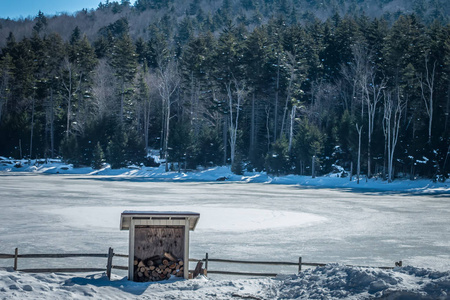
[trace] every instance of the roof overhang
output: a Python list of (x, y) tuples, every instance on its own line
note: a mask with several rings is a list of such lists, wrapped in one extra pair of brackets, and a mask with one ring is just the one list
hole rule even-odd
[(147, 224), (172, 225), (176, 225), (185, 224), (187, 219), (189, 222), (189, 230), (194, 230), (198, 222), (200, 215), (201, 214), (193, 212), (167, 211), (124, 211), (121, 216), (120, 230), (130, 230), (131, 220), (139, 220), (139, 224)]

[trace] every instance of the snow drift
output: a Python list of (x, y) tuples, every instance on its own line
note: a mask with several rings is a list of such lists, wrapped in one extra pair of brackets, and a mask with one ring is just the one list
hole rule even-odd
[(142, 283), (130, 282), (124, 277), (114, 276), (110, 282), (105, 274), (84, 274), (76, 276), (67, 274), (30, 274), (15, 272), (11, 269), (0, 271), (0, 298), (5, 299), (75, 299), (226, 299), (380, 299), (450, 299), (450, 272), (440, 272), (427, 269), (409, 267), (397, 268), (393, 270), (383, 270), (371, 268), (350, 267), (336, 264), (331, 264), (324, 267), (318, 267), (314, 269), (307, 269), (299, 274), (279, 276), (275, 278), (219, 280), (214, 280), (201, 277), (194, 280), (186, 280), (172, 279), (163, 283)]

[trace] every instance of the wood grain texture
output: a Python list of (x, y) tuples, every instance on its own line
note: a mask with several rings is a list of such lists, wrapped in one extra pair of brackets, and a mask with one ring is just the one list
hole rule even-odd
[(135, 231), (135, 237), (134, 256), (138, 259), (143, 260), (156, 255), (162, 255), (167, 252), (173, 254), (174, 256), (184, 260), (184, 226), (169, 227), (163, 226), (153, 226), (149, 227), (145, 226), (136, 226)]

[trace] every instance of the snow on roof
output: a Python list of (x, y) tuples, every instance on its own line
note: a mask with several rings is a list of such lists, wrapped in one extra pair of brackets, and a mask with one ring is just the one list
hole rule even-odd
[(178, 221), (182, 219), (189, 220), (189, 230), (194, 230), (198, 222), (200, 215), (199, 213), (186, 211), (138, 211), (126, 210), (121, 215), (121, 219), (120, 230), (129, 230), (131, 223), (131, 219), (137, 219), (160, 220), (164, 219), (169, 220), (169, 225), (173, 219)]

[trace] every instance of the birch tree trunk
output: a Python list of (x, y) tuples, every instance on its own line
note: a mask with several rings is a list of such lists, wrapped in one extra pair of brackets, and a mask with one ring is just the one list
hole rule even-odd
[(251, 114), (250, 134), (249, 152), (249, 156), (252, 161), (254, 157), (255, 143), (255, 99), (255, 94), (254, 92), (252, 93)]
[(446, 109), (445, 116), (445, 122), (444, 131), (447, 132), (449, 126), (450, 108), (450, 81), (448, 86), (447, 93)]
[(149, 148), (149, 129), (150, 125), (151, 109), (151, 99), (150, 96), (148, 100), (147, 98), (144, 103), (143, 121), (144, 131), (144, 140), (146, 152), (146, 156), (148, 154)]
[(223, 148), (224, 154), (223, 163), (224, 167), (227, 163), (228, 153), (228, 126), (229, 118), (225, 115), (227, 114), (223, 114), (223, 127), (222, 131), (223, 143)]
[(79, 90), (81, 85), (82, 75), (80, 71), (78, 84), (74, 83), (74, 79), (73, 77), (75, 72), (74, 67), (72, 63), (71, 64), (67, 56), (64, 60), (64, 68), (66, 72), (67, 70), (68, 75), (67, 84), (63, 77), (62, 83), (64, 88), (67, 93), (67, 111), (66, 134), (66, 138), (69, 138), (71, 120), (72, 108), (72, 95), (78, 93)]
[(384, 121), (383, 127), (385, 135), (385, 139), (387, 139), (388, 170), (388, 182), (393, 182), (393, 168), (394, 154), (396, 146), (398, 141), (400, 124), (403, 110), (405, 106), (401, 99), (398, 89), (395, 102), (392, 96), (391, 92), (385, 94), (384, 109)]
[(357, 170), (357, 184), (359, 184), (360, 178), (360, 171), (361, 153), (361, 135), (362, 125), (360, 128), (357, 123), (356, 126), (356, 127), (358, 134), (358, 153)]
[(289, 62), (290, 63), (286, 64), (289, 71), (290, 76), (288, 86), (285, 104), (284, 108), (283, 113), (282, 123), (280, 133), (280, 137), (282, 136), (284, 132), (285, 122), (287, 118), (287, 114), (289, 102), (291, 100), (292, 88), (293, 83), (296, 78), (296, 70), (295, 66), (296, 66), (295, 56), (288, 52), (286, 52)]
[(267, 146), (267, 151), (271, 150), (270, 149), (270, 142), (271, 144), (270, 135), (270, 126), (269, 128), (270, 120), (270, 106), (268, 105), (265, 106), (266, 118), (266, 128)]
[[(230, 151), (231, 165), (233, 166), (235, 161), (236, 149), (237, 138), (239, 117), (242, 103), (243, 103), (245, 95), (245, 84), (234, 79), (227, 83), (226, 87), (228, 99), (229, 111), (229, 120), (230, 142)], [(232, 86), (234, 86), (234, 91), (232, 90)]]
[(150, 122), (152, 110), (151, 110), (153, 102), (153, 93), (156, 89), (156, 85), (158, 79), (154, 73), (147, 72), (144, 76), (144, 82), (148, 89), (148, 93), (146, 98), (144, 99), (143, 106), (143, 127), (144, 139), (146, 154), (148, 154), (149, 150), (149, 136)]
[(164, 137), (163, 146), (163, 155), (165, 159), (165, 168), (166, 172), (169, 171), (168, 162), (168, 150), (169, 134), (171, 114), (171, 105), (175, 102), (171, 100), (171, 97), (178, 87), (180, 82), (180, 79), (178, 73), (177, 65), (174, 61), (170, 61), (164, 66), (160, 66), (158, 70), (158, 87), (159, 91), (162, 101), (163, 107), (164, 123), (163, 128), (164, 132), (163, 137)]
[(54, 117), (55, 119), (54, 107), (53, 88), (51, 88), (50, 99), (50, 108), (51, 106), (50, 113), (50, 137), (51, 153), (51, 157), (54, 158), (54, 148), (55, 144), (54, 133)]
[(435, 74), (436, 64), (436, 60), (433, 64), (433, 68), (430, 72), (428, 64), (429, 60), (428, 55), (425, 55), (425, 70), (426, 68), (425, 78), (423, 78), (422, 73), (419, 77), (419, 81), (421, 90), (421, 97), (424, 102), (427, 114), (429, 119), (428, 126), (428, 143), (432, 144), (431, 143), (432, 128), (433, 116), (433, 109), (434, 105), (433, 101)]
[(293, 131), (295, 116), (295, 114), (297, 107), (298, 106), (294, 105), (291, 110), (290, 119), (289, 139), (288, 149), (288, 153), (290, 154), (292, 149), (292, 145), (294, 133)]
[(34, 128), (34, 124), (35, 106), (35, 98), (33, 95), (32, 102), (32, 107), (31, 120), (31, 124), (30, 141), (30, 146), (29, 159), (33, 158), (32, 157), (33, 142)]
[(364, 87), (365, 91), (367, 107), (368, 119), (368, 168), (367, 177), (371, 179), (371, 161), (372, 157), (371, 154), (372, 142), (372, 138), (374, 127), (374, 123), (377, 106), (380, 101), (382, 97), (382, 93), (385, 88), (387, 83), (384, 78), (380, 83), (377, 84), (376, 79), (376, 71), (373, 69), (371, 69), (368, 74), (370, 79), (369, 84)]
[(277, 138), (277, 134), (278, 116), (278, 112), (279, 92), (280, 72), (280, 58), (278, 53), (277, 68), (276, 88), (275, 98), (274, 117), (274, 127), (273, 136), (274, 134), (273, 142), (275, 142)]
[(370, 178), (372, 173), (371, 166), (371, 158), (372, 136), (373, 132), (375, 115), (378, 103), (379, 103), (382, 97), (383, 90), (386, 88), (387, 81), (384, 77), (380, 82), (377, 77), (377, 70), (370, 64), (370, 55), (363, 44), (357, 44), (352, 49), (355, 62), (355, 75), (360, 85), (362, 102), (361, 111), (361, 116), (363, 119), (364, 111), (364, 102), (367, 106), (368, 126), (368, 151), (367, 164), (368, 168), (367, 173), (367, 177)]

